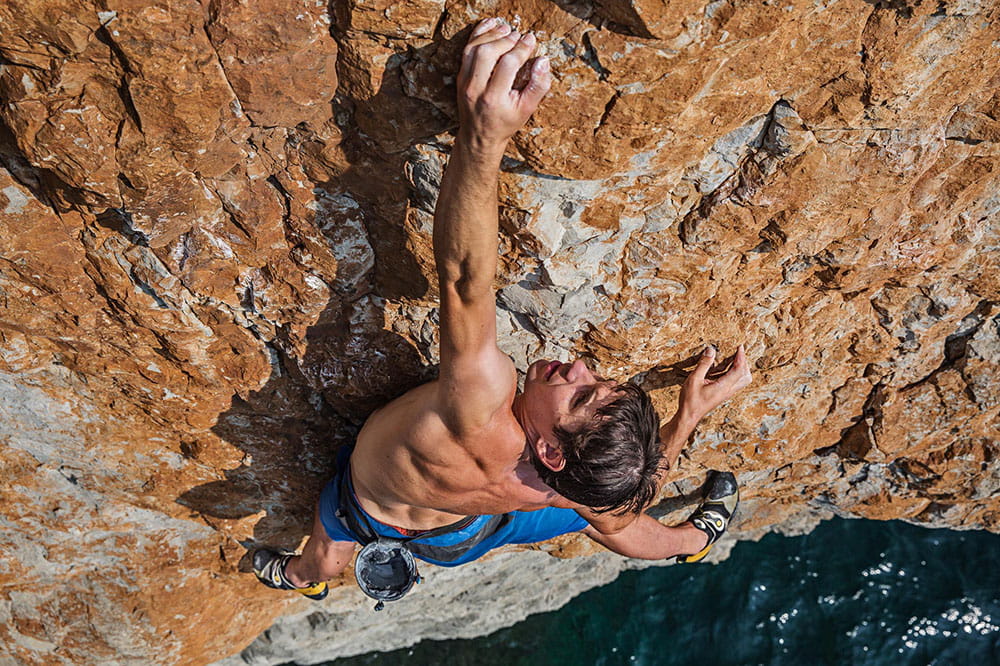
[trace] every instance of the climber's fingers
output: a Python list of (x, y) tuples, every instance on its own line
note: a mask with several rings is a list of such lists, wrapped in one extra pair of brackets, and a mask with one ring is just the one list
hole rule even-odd
[(496, 17), (493, 17), (482, 20), (479, 24), (477, 24), (470, 34), (470, 42), (480, 36), (493, 29), (497, 28), (504, 21)]
[(529, 82), (519, 94), (518, 104), (522, 115), (526, 117), (530, 116), (550, 89), (552, 80), (548, 58), (543, 56), (535, 59), (532, 64)]
[[(509, 95), (514, 88), (516, 78), (518, 73), (533, 54), (536, 43), (536, 37), (530, 33), (525, 33), (518, 38), (508, 50), (498, 59), (489, 83), (489, 90), (492, 94), (501, 95)], [(508, 39), (518, 33), (514, 32), (508, 35)]]
[(734, 393), (750, 384), (752, 379), (749, 363), (746, 356), (744, 346), (741, 344), (738, 349), (730, 369), (721, 377), (717, 381), (728, 389)]
[[(520, 35), (505, 22), (500, 22), (478, 35), (472, 36), (463, 51), (462, 64), (458, 79), (459, 94), (464, 96), (469, 101), (476, 100), (485, 92), (497, 61), (518, 42)], [(484, 25), (480, 24), (477, 29)]]
[(714, 365), (717, 355), (717, 351), (714, 345), (707, 345), (703, 351), (697, 364), (691, 374), (689, 380), (693, 384), (702, 385), (706, 379), (708, 373)]

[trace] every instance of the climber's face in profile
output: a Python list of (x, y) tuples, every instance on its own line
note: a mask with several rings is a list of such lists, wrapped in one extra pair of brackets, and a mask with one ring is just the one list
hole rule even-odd
[(541, 360), (537, 361), (528, 367), (522, 393), (516, 412), (529, 439), (540, 438), (549, 442), (555, 442), (554, 431), (559, 428), (572, 432), (578, 430), (593, 419), (597, 410), (612, 400), (617, 382), (604, 379), (591, 371), (583, 361), (579, 359), (571, 363)]

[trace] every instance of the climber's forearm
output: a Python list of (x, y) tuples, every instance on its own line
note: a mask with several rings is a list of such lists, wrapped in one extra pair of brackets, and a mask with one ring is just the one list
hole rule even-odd
[(679, 410), (669, 421), (662, 425), (659, 433), (664, 464), (668, 470), (675, 467), (680, 454), (698, 424), (698, 420), (686, 415)]
[(616, 553), (627, 557), (651, 560), (660, 560), (678, 555), (694, 553), (701, 549), (704, 539), (704, 535), (688, 526), (669, 527), (660, 523), (649, 515), (643, 514), (622, 530), (612, 534), (603, 533), (590, 525), (583, 530), (589, 537)]
[(492, 285), (497, 265), (497, 207), (496, 196), (499, 167), (507, 141), (524, 125), (548, 90), (551, 82), (547, 59), (538, 57), (529, 70), (529, 80), (523, 87), (515, 88), (516, 74), (526, 66), (534, 51), (536, 40), (532, 34), (521, 35), (504, 21), (487, 20), (475, 27), (463, 51), (462, 64), (457, 81), (457, 103), (460, 128), (443, 181), (435, 214), (434, 247), (443, 305), (447, 305), (448, 296), (453, 295), (465, 306), (473, 305), (488, 297), (492, 301)]
[(493, 282), (496, 272), (498, 237), (497, 188), (499, 167), (504, 146), (489, 144), (460, 132), (455, 142), (449, 163), (444, 174), (434, 218), (434, 252), (442, 297), (455, 296), (465, 304), (486, 298), (493, 302)]

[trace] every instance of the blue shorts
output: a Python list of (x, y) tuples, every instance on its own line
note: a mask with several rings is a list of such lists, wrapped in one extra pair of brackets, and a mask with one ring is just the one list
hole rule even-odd
[[(439, 566), (456, 566), (476, 560), (491, 550), (507, 544), (524, 544), (541, 542), (560, 535), (580, 531), (589, 524), (573, 510), (550, 507), (534, 511), (516, 511), (506, 514), (507, 520), (492, 534), (481, 540), (457, 558), (446, 562), (413, 553), (420, 559)], [(340, 486), (343, 473), (347, 470), (351, 447), (345, 447), (338, 455), (336, 476), (324, 487), (319, 500), (319, 515), (326, 532), (332, 540), (361, 542), (340, 517)], [(474, 537), (493, 516), (477, 516), (468, 526), (459, 530), (424, 539), (414, 539), (415, 543), (437, 546), (447, 546), (459, 544)], [(405, 536), (397, 530), (370, 517), (369, 521), (374, 530), (382, 536), (401, 538)]]

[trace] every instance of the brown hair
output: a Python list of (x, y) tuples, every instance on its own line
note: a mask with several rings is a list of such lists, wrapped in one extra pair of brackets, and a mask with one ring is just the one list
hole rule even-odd
[(654, 500), (658, 490), (657, 478), (662, 465), (662, 454), (658, 437), (659, 418), (647, 393), (635, 384), (624, 383), (614, 389), (619, 396), (598, 410), (593, 421), (574, 433), (557, 426), (554, 432), (566, 461), (565, 466), (558, 472), (548, 468), (533, 455), (534, 466), (543, 481), (562, 496), (600, 512), (639, 513)]

